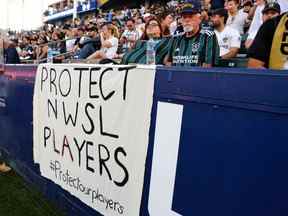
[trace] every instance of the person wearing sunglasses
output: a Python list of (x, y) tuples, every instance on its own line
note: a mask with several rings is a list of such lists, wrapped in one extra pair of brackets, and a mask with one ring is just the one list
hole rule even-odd
[(134, 48), (129, 52), (125, 55), (123, 56), (121, 64), (146, 64), (147, 56), (146, 57), (147, 50), (147, 46), (148, 40), (153, 39), (155, 42), (155, 62), (157, 64), (162, 64), (164, 58), (168, 52), (168, 44), (169, 38), (163, 38), (163, 34), (160, 22), (155, 18), (151, 18), (146, 24), (144, 33), (142, 36), (141, 40), (138, 40)]

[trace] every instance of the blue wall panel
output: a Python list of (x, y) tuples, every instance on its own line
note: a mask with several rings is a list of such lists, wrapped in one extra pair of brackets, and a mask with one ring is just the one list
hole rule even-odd
[[(173, 201), (172, 207), (175, 212), (187, 216), (209, 216), (213, 215), (230, 216), (284, 216), (288, 215), (287, 195), (288, 191), (288, 174), (286, 170), (288, 163), (287, 131), (288, 127), (288, 94), (287, 90), (288, 72), (280, 71), (258, 71), (238, 69), (212, 69), (208, 71), (200, 68), (187, 69), (183, 68), (158, 68), (156, 75), (155, 88), (150, 135), (141, 208), (141, 216), (148, 216), (148, 204), (157, 106), (158, 102), (180, 104), (184, 106)], [(24, 68), (8, 67), (6, 75), (0, 77), (0, 99), (5, 100), (6, 107), (0, 106), (0, 149), (4, 150), (9, 158), (16, 163), (16, 169), (31, 183), (35, 185), (45, 193), (47, 197), (59, 204), (70, 215), (96, 215), (94, 211), (50, 181), (39, 176), (39, 167), (33, 164), (32, 145), (32, 112), (33, 78), (30, 72), (37, 68)]]

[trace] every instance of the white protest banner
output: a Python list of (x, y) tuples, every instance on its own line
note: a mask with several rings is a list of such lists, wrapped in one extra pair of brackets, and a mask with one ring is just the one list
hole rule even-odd
[(140, 67), (96, 65), (61, 65), (43, 64), (38, 67), (34, 91), (33, 111), (34, 137), (34, 161), (40, 165), (41, 175), (53, 181), (88, 205), (104, 215), (111, 216), (134, 216), (139, 215), (144, 178), (145, 163), (148, 144), (151, 113), (153, 98), (155, 67), (144, 66)]

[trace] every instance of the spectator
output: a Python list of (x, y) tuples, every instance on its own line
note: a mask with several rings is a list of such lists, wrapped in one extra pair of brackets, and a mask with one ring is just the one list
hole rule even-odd
[(180, 34), (184, 32), (182, 24), (182, 20), (180, 17), (176, 19), (177, 25), (177, 27), (173, 35), (175, 36)]
[[(74, 28), (75, 27), (76, 27), (80, 25), (81, 24), (81, 20), (79, 18), (75, 18), (73, 21)], [(77, 9), (77, 11), (78, 11), (78, 10)]]
[(163, 32), (163, 37), (170, 37), (171, 35), (171, 24), (173, 23), (174, 19), (174, 18), (171, 12), (169, 11), (165, 11), (161, 13), (159, 17), (161, 24), (161, 25)]
[(209, 14), (209, 11), (205, 9), (201, 11), (201, 18), (202, 22), (201, 24), (202, 28), (206, 28), (212, 30), (210, 29), (211, 27), (211, 22)]
[[(252, 20), (253, 19), (256, 8), (256, 5), (255, 7), (252, 0), (245, 0), (242, 5), (242, 9), (239, 10), (241, 11), (239, 12), (246, 13), (248, 14), (245, 25), (244, 26), (244, 33), (246, 34), (248, 31), (251, 24)], [(244, 36), (247, 38), (247, 35)]]
[(140, 35), (138, 31), (136, 30), (135, 25), (135, 21), (132, 19), (130, 19), (126, 21), (126, 28), (120, 39), (120, 43), (122, 44), (122, 52), (125, 53), (131, 50), (134, 46), (137, 40), (140, 39)]
[(147, 23), (153, 16), (149, 13), (145, 13), (143, 16), (145, 23)]
[(87, 59), (96, 59), (100, 60), (105, 59), (112, 59), (115, 57), (116, 57), (118, 46), (118, 36), (116, 32), (117, 31), (113, 25), (111, 24), (104, 24), (101, 29), (100, 35), (101, 41), (101, 49), (98, 51), (97, 51), (88, 57)]
[(225, 26), (228, 16), (228, 12), (224, 9), (216, 9), (212, 14), (212, 18), (213, 25), (215, 29), (214, 31), (217, 37), (220, 49), (220, 55), (222, 59), (228, 59), (236, 57), (238, 53), (241, 44), (241, 40), (240, 35), (238, 31), (228, 26)]
[(113, 14), (113, 9), (111, 9), (107, 15), (107, 20), (108, 22), (112, 22)]
[(4, 56), (5, 64), (19, 64), (21, 63), (20, 60), (18, 53), (15, 47), (12, 43), (8, 41), (4, 41)]
[[(285, 13), (279, 16), (276, 15), (280, 13), (279, 4), (275, 3), (270, 3), (265, 6), (264, 13), (278, 12), (273, 15), (277, 16), (263, 23), (258, 32), (248, 52), (249, 56), (248, 67), (253, 68), (260, 68), (283, 69), (288, 69), (288, 62), (287, 55), (288, 57), (286, 34), (287, 31), (286, 22), (288, 19), (288, 12)], [(264, 15), (265, 19), (271, 17), (270, 15)]]
[(239, 12), (238, 10), (239, 4), (239, 0), (228, 0), (226, 5), (226, 9), (227, 9), (229, 15), (227, 20), (226, 25), (237, 30), (240, 34), (243, 34), (244, 32), (244, 27), (248, 14), (243, 12)]
[(143, 18), (142, 17), (138, 17), (136, 20), (136, 24), (135, 22), (136, 26), (136, 29), (139, 33), (140, 38), (141, 37), (145, 30), (145, 22)]
[(66, 47), (67, 52), (69, 52), (73, 50), (76, 39), (74, 38), (72, 29), (71, 25), (67, 24), (65, 24), (63, 28), (63, 32), (65, 33)]
[(19, 45), (19, 40), (16, 38), (12, 39), (11, 40), (11, 41), (15, 47), (17, 51), (19, 58), (22, 51)]
[(176, 7), (178, 4), (178, 2), (174, 0), (171, 1), (166, 4), (170, 7)]
[(38, 35), (33, 35), (31, 38), (31, 45), (33, 50), (31, 54), (31, 60), (36, 59), (36, 50), (38, 46), (37, 44), (38, 42)]
[[(61, 24), (57, 23), (57, 25), (47, 24), (42, 27), (43, 32), (33, 31), (25, 32), (14, 34), (10, 39), (13, 37), (19, 40), (19, 46), (18, 50), (22, 60), (32, 60), (41, 54), (45, 55), (45, 49), (39, 47), (40, 40), (44, 40), (42, 36), (46, 38), (49, 43), (54, 33), (55, 32), (65, 37), (66, 46), (58, 46), (55, 53), (58, 52), (60, 47), (66, 48), (67, 52), (76, 51), (73, 55), (83, 58), (92, 53), (98, 52), (102, 41), (96, 43), (93, 35), (98, 33), (91, 31), (92, 27), (97, 25), (97, 29), (101, 28), (103, 24), (107, 22), (107, 15), (109, 11), (105, 12), (98, 10), (95, 14), (85, 15), (80, 18), (75, 19), (73, 24), (73, 19), (65, 21)], [(112, 19), (112, 23), (118, 26), (120, 34), (124, 36), (129, 28), (125, 29), (127, 17), (131, 17), (131, 20), (135, 20), (135, 31), (138, 31), (139, 37), (146, 31), (145, 27), (144, 16), (147, 23), (151, 18), (162, 17), (162, 28), (165, 36), (169, 36), (169, 34), (176, 36), (181, 36), (184, 40), (191, 41), (185, 37), (190, 33), (184, 33), (182, 22), (181, 12), (184, 5), (182, 0), (174, 0), (169, 3), (170, 8), (157, 3), (152, 3), (141, 9), (137, 9), (125, 8), (125, 10), (117, 10), (111, 11), (109, 19)], [(202, 11), (200, 20), (202, 21), (199, 31), (196, 35), (200, 34), (202, 40), (204, 32), (208, 33), (212, 25), (210, 17), (211, 11), (208, 9), (223, 7), (224, 0), (203, 0), (198, 2), (202, 2)], [(197, 64), (198, 66), (203, 65), (204, 58), (202, 53), (205, 48), (201, 47), (202, 51), (189, 53), (183, 48), (183, 53), (179, 54), (179, 49), (174, 52), (178, 57), (174, 57), (174, 61), (177, 58), (196, 58), (195, 55), (201, 56), (201, 63)], [(242, 14), (247, 14), (248, 10), (252, 15), (251, 10), (252, 0), (241, 0), (235, 2), (240, 5), (239, 1), (244, 8), (237, 11), (236, 16), (232, 18), (232, 21), (237, 20), (237, 15)], [(225, 35), (222, 42), (227, 41), (221, 44), (221, 38), (219, 41), (221, 47), (220, 52), (223, 58), (226, 58), (224, 52), (229, 53), (230, 49), (223, 49), (230, 46), (226, 39)], [(223, 17), (218, 17), (214, 23), (216, 36), (226, 33), (226, 25), (224, 29), (218, 29), (219, 20)], [(145, 46), (145, 40), (138, 41), (136, 47), (135, 42), (130, 44), (123, 42), (121, 37), (120, 41), (131, 49), (134, 45), (133, 52), (140, 45)], [(190, 50), (197, 50), (194, 48), (200, 45), (195, 45), (196, 41), (192, 42), (187, 42), (188, 46), (182, 44), (182, 47), (186, 47)], [(177, 63), (187, 66), (192, 65), (184, 62), (193, 60), (182, 60)], [(121, 56), (122, 46), (118, 50), (119, 54), (113, 56), (117, 58)], [(171, 23), (170, 16), (175, 17), (175, 21)], [(226, 7), (233, 0), (227, 0)], [(173, 64), (173, 57), (170, 56), (170, 63)], [(69, 55), (64, 55), (61, 61)], [(277, 0), (285, 3), (286, 0)], [(195, 0), (187, 0), (188, 1), (195, 2)], [(172, 11), (166, 13), (167, 9)], [(168, 45), (173, 45), (166, 41)], [(183, 55), (184, 51), (188, 54)], [(265, 0), (256, 0), (258, 2)], [(172, 39), (176, 41), (176, 37)], [(179, 46), (175, 43), (175, 47)], [(214, 59), (212, 65), (215, 64)], [(269, 2), (275, 0), (268, 0)], [(245, 32), (246, 25), (243, 32)], [(213, 53), (213, 59), (215, 57)], [(237, 23), (237, 28), (239, 27)]]
[(40, 36), (38, 40), (38, 46), (36, 50), (36, 57), (37, 61), (42, 62), (40, 63), (46, 62), (48, 50), (48, 41), (46, 37), (44, 36)]
[(262, 17), (262, 12), (265, 6), (266, 2), (265, 0), (256, 0), (255, 5), (256, 3), (256, 9), (251, 23), (250, 27), (248, 31), (248, 35), (247, 39), (245, 43), (245, 47), (248, 49), (251, 45), (259, 29), (263, 22)]
[(248, 0), (244, 1), (242, 6), (244, 7), (242, 9), (244, 13), (250, 13), (251, 8), (253, 7), (253, 3), (252, 0)]
[(145, 5), (141, 5), (140, 10), (140, 11), (142, 17), (145, 13), (145, 9), (146, 10), (144, 6)]
[(224, 0), (208, 0), (209, 4), (211, 5), (210, 9), (215, 10), (215, 9), (224, 8)]
[(160, 22), (157, 19), (153, 18), (146, 23), (145, 30), (141, 40), (137, 41), (135, 48), (131, 51), (126, 54), (122, 59), (122, 64), (132, 64), (130, 63), (146, 64), (146, 59), (147, 41), (151, 38), (158, 41), (156, 46), (155, 48), (156, 54), (155, 59), (156, 57), (156, 64), (162, 64), (165, 57), (168, 51), (168, 46), (167, 46), (169, 39), (164, 37), (161, 41), (162, 35), (162, 30)]
[(52, 35), (52, 43), (49, 44), (49, 46), (53, 51), (53, 63), (63, 63), (61, 62), (65, 59), (66, 49), (66, 42), (62, 40), (64, 40), (64, 35), (60, 32), (55, 30)]
[(21, 55), (20, 53), (20, 58), (27, 60), (32, 60), (34, 56), (34, 50), (32, 46), (31, 40), (29, 36), (24, 36), (23, 40), (24, 50), (23, 48)]
[(165, 59), (165, 65), (172, 66), (198, 66), (209, 67), (213, 66), (216, 62), (218, 57), (219, 49), (216, 36), (213, 31), (205, 30), (201, 30), (201, 22), (200, 5), (194, 4), (196, 5), (186, 5), (183, 9), (181, 14), (183, 27), (185, 34), (171, 38), (169, 42), (169, 49), (168, 54)]
[(280, 5), (276, 2), (272, 3), (269, 3), (267, 4), (262, 12), (263, 16), (262, 15), (263, 23), (270, 19), (271, 19), (280, 15), (281, 14), (281, 10)]
[(98, 50), (102, 49), (101, 48), (101, 40), (98, 34), (96, 27), (94, 26), (95, 27), (90, 27), (89, 32), (88, 32), (86, 37), (82, 37), (79, 43), (80, 49), (80, 50), (77, 57), (79, 59), (85, 59)]
[[(83, 35), (84, 37), (84, 31), (85, 31), (83, 27), (79, 26), (78, 28), (73, 28), (72, 31), (70, 38), (73, 38), (70, 40), (74, 41), (74, 43), (72, 51), (73, 52), (75, 53), (79, 51), (79, 44), (80, 40), (82, 37)], [(71, 48), (70, 46), (69, 49)]]

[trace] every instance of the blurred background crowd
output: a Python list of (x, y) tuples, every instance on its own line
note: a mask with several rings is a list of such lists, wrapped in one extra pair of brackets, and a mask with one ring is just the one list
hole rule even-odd
[[(288, 0), (269, 1), (263, 0), (215, 0), (191, 1), (173, 0), (171, 1), (150, 1), (149, 3), (129, 6), (123, 4), (100, 8), (89, 12), (89, 8), (93, 7), (93, 3), (89, 1), (80, 2), (77, 6), (77, 10), (83, 10), (88, 12), (73, 18), (69, 17), (54, 21), (46, 21), (39, 30), (17, 32), (9, 31), (7, 34), (9, 41), (4, 44), (6, 63), (16, 64), (21, 63), (39, 63), (48, 62), (61, 63), (65, 62), (97, 60), (97, 62), (105, 61), (126, 64), (140, 63), (147, 64), (147, 50), (151, 44), (149, 39), (157, 39), (156, 49), (156, 59), (151, 63), (169, 65), (173, 60), (169, 60), (169, 56), (175, 57), (175, 51), (177, 42), (176, 38), (189, 32), (189, 18), (193, 21), (195, 14), (199, 15), (200, 22), (199, 29), (207, 34), (214, 33), (218, 45), (205, 45), (208, 52), (212, 52), (218, 63), (211, 63), (210, 67), (219, 64), (223, 66), (233, 66), (242, 62), (247, 63), (250, 47), (255, 42), (255, 38), (259, 29), (264, 22), (285, 12), (288, 8)], [(73, 9), (73, 4), (68, 2), (63, 8), (49, 7), (44, 15), (49, 16), (65, 11)], [(194, 57), (188, 61), (182, 59), (180, 63), (192, 65)], [(191, 42), (191, 49), (200, 49), (199, 46), (195, 48)], [(210, 56), (207, 52), (204, 60)], [(195, 28), (193, 22), (190, 28)], [(183, 47), (190, 46), (186, 43)]]

